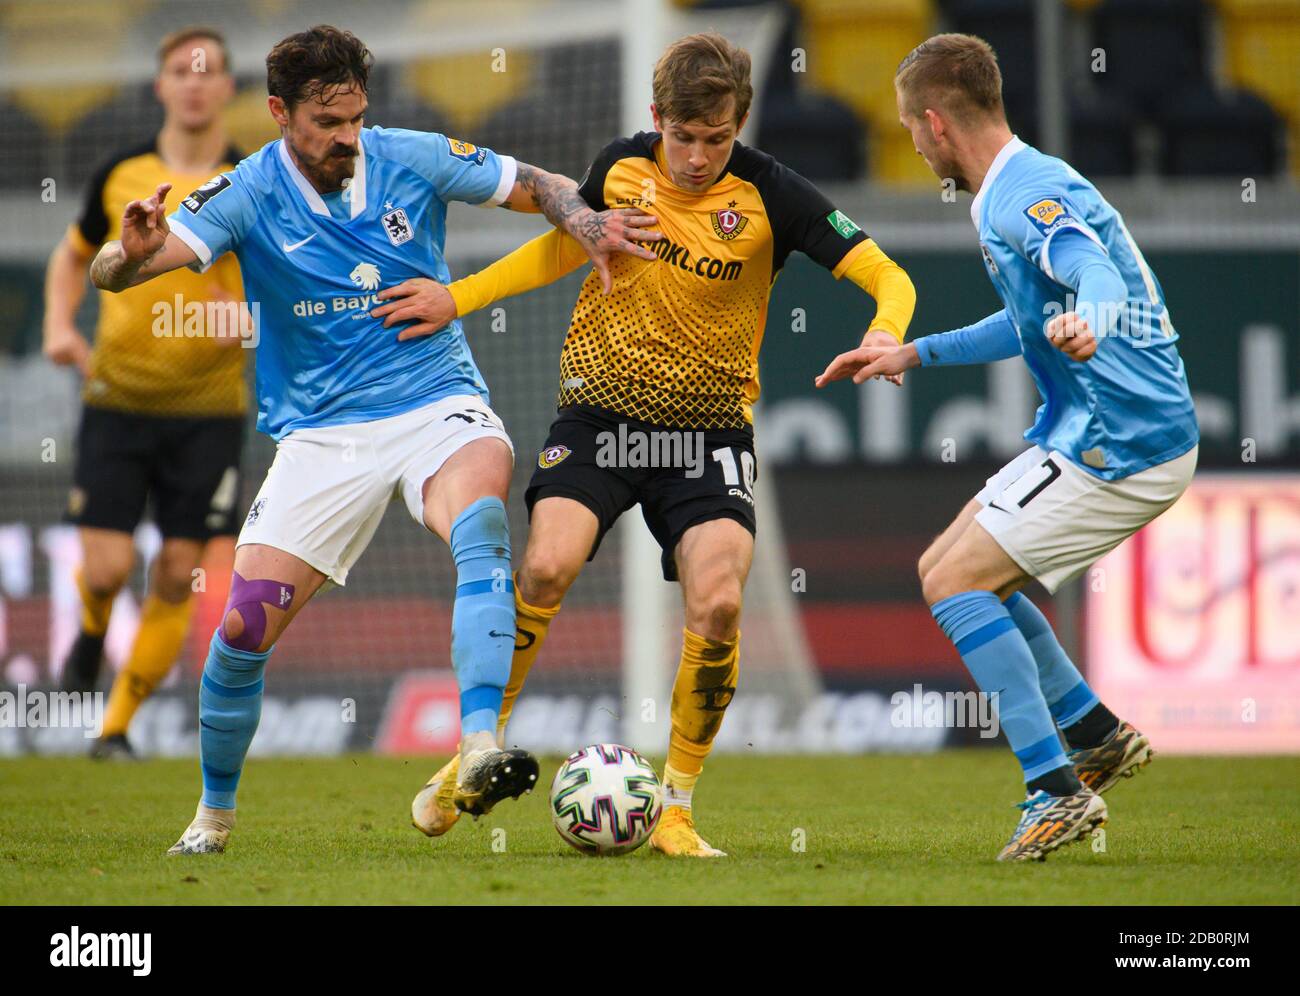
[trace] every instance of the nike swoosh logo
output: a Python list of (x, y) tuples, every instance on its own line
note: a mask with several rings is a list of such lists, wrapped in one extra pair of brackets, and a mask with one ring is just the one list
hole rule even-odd
[(282, 248), (285, 253), (291, 253), (316, 237), (317, 233), (313, 233), (301, 241), (291, 244), (282, 241)]

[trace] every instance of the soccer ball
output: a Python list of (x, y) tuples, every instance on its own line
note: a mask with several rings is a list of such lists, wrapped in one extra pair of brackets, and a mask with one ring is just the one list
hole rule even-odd
[(550, 804), (553, 823), (561, 837), (578, 850), (592, 855), (617, 855), (631, 852), (643, 844), (654, 830), (662, 813), (662, 787), (652, 764), (634, 750), (617, 744), (598, 744), (582, 748), (567, 758), (558, 770), (551, 787)]

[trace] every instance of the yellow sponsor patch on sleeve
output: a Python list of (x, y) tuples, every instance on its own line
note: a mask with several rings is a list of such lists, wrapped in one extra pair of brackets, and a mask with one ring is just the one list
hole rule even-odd
[(480, 149), (473, 144), (448, 137), (447, 139), (451, 156), (480, 166), (484, 160), (486, 155), (486, 150)]
[(1067, 213), (1063, 205), (1054, 199), (1043, 199), (1027, 208), (1026, 213), (1032, 221), (1044, 228), (1050, 227), (1056, 221)]

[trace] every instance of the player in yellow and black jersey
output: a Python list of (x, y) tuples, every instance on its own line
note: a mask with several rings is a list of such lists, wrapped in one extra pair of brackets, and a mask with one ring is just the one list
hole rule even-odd
[[(653, 215), (660, 234), (654, 262), (620, 256), (610, 265), (611, 287), (594, 272), (583, 283), (561, 354), (558, 410), (526, 494), (532, 528), (516, 578), (517, 642), (501, 716), (500, 733), (565, 594), (616, 519), (636, 504), (663, 551), (664, 576), (684, 587), (686, 626), (671, 706), (672, 730), (665, 776), (665, 810), (650, 845), (673, 856), (721, 856), (696, 833), (691, 813), (692, 790), (736, 687), (739, 671), (739, 624), (742, 589), (752, 560), (756, 469), (751, 408), (759, 394), (758, 362), (771, 286), (791, 252), (802, 251), (840, 278), (849, 278), (878, 300), (864, 345), (901, 343), (916, 301), (911, 281), (860, 229), (809, 182), (768, 155), (736, 142), (750, 103), (749, 56), (714, 33), (687, 37), (671, 46), (655, 67), (653, 112), (656, 130), (613, 142), (598, 156), (580, 188), (592, 209), (641, 209)], [(500, 298), (553, 281), (584, 263), (582, 248), (558, 232), (538, 238), (483, 271), (444, 288), (429, 281), (409, 281), (378, 296), (397, 299), (377, 311), (400, 319), (418, 316), (429, 323), (401, 335), (421, 334)], [(413, 802), (413, 822), (430, 836), (444, 833), (457, 818), (449, 797), (456, 778), (454, 759), (429, 782)]]
[[(161, 43), (155, 91), (165, 110), (164, 124), (153, 142), (114, 155), (92, 177), (80, 215), (52, 254), (46, 280), (45, 354), (56, 363), (77, 366), (85, 377), (74, 481), (67, 505), (67, 520), (79, 526), (84, 558), (77, 580), (82, 602), (81, 629), (64, 664), (63, 683), (70, 690), (89, 690), (96, 686), (112, 604), (134, 565), (133, 533), (149, 503), (163, 538), (133, 648), (112, 689), (97, 756), (131, 752), (124, 733), (138, 706), (174, 664), (189, 628), (194, 572), (213, 537), (233, 545), (239, 460), (247, 402), (238, 324), (230, 310), (243, 296), (238, 262), (230, 254), (201, 274), (182, 269), (122, 294), (101, 294), (93, 349), (80, 334), (74, 319), (85, 293), (88, 266), (101, 244), (118, 238), (125, 205), (143, 191), (167, 182), (182, 190), (197, 188), (215, 173), (232, 168), (240, 159), (225, 137), (221, 114), (234, 93), (224, 40), (214, 29), (193, 27), (172, 34)], [(219, 302), (223, 311), (208, 311), (207, 302)]]

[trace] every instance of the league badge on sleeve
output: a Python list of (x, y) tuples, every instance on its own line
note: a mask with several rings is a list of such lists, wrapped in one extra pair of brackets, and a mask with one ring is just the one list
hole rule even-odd
[(231, 185), (229, 178), (223, 174), (215, 177), (199, 187), (180, 202), (191, 214), (197, 214), (205, 202), (216, 196)]
[(470, 143), (455, 139), (448, 138), (450, 154), (454, 157), (475, 165), (482, 165), (486, 157), (486, 149), (481, 149)]
[[(382, 223), (390, 242), (395, 246), (399, 246), (413, 238), (413, 230), (406, 213), (401, 207), (387, 211), (382, 218)], [(387, 205), (391, 209), (391, 204)]]

